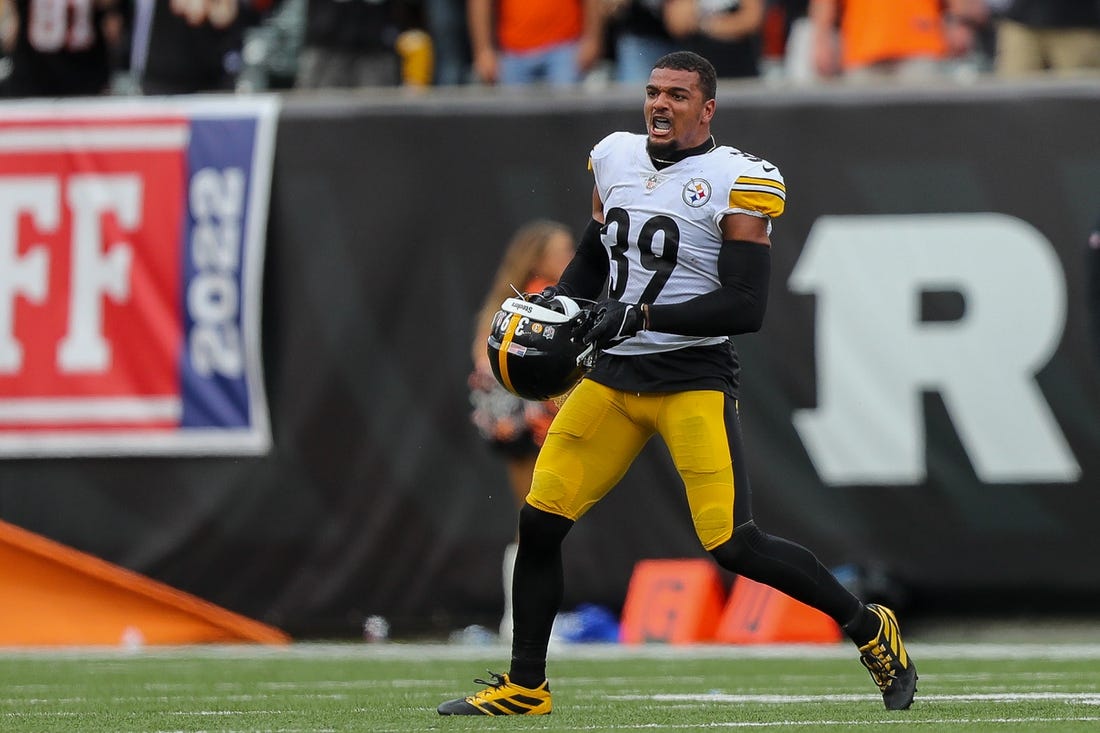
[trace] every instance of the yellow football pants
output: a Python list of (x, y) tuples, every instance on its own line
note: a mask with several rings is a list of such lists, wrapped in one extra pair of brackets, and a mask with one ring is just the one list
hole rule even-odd
[[(697, 535), (705, 549), (711, 550), (730, 538), (734, 527), (735, 463), (740, 464), (741, 439), (734, 401), (719, 391), (702, 390), (673, 393), (638, 394), (614, 390), (585, 378), (567, 399), (552, 424), (538, 458), (527, 502), (534, 507), (576, 521), (617, 484), (653, 433), (660, 434), (682, 479)], [(744, 480), (744, 497), (738, 497), (738, 525), (751, 519), (746, 481), (739, 469), (736, 478)]]

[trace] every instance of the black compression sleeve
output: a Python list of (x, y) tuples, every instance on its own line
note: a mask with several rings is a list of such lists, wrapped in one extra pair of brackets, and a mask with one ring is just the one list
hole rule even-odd
[(770, 245), (738, 240), (726, 240), (720, 249), (717, 268), (721, 286), (715, 290), (676, 304), (650, 305), (648, 330), (692, 336), (721, 336), (755, 332), (761, 327), (766, 309), (770, 272)]
[(593, 218), (585, 228), (575, 255), (563, 273), (558, 284), (559, 291), (563, 295), (594, 300), (601, 296), (609, 271), (609, 261), (600, 237), (602, 225)]

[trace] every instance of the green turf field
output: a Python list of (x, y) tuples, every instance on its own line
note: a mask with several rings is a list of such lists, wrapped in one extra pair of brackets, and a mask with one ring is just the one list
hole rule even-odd
[(918, 698), (910, 711), (888, 712), (850, 647), (636, 647), (579, 645), (556, 648), (550, 658), (555, 710), (551, 716), (520, 718), (440, 718), (434, 710), (439, 701), (474, 691), (473, 677), (485, 677), (485, 670), (506, 671), (505, 648), (388, 644), (297, 644), (286, 648), (214, 647), (138, 651), (52, 652), (0, 651), (0, 732), (123, 731), (706, 731), (739, 729), (937, 731), (1100, 731), (1100, 645), (1058, 644), (910, 644), (920, 675)]

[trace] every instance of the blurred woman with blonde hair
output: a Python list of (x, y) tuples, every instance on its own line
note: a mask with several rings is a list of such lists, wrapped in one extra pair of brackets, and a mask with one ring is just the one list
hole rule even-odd
[[(553, 401), (538, 402), (526, 401), (510, 393), (497, 383), (491, 370), (486, 347), (492, 321), (504, 300), (515, 295), (515, 290), (525, 293), (538, 293), (545, 287), (556, 284), (575, 252), (574, 238), (568, 227), (559, 222), (539, 218), (521, 226), (512, 237), (477, 317), (472, 349), (473, 370), (468, 379), (472, 410), (471, 418), (479, 433), (496, 453), (504, 458), (510, 487), (518, 510), (522, 505), (530, 486), (536, 457), (558, 407)], [(506, 548), (503, 565), (505, 606), (501, 624), (501, 637), (511, 637), (511, 582), (516, 546), (513, 542)]]

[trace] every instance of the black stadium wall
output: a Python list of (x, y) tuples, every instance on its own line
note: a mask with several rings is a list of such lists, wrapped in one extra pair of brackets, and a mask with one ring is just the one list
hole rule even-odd
[[(788, 211), (775, 222), (770, 307), (762, 332), (736, 339), (743, 359), (742, 408), (758, 524), (811, 546), (830, 566), (858, 564), (883, 577), (912, 614), (980, 609), (1081, 611), (1100, 598), (1100, 349), (1090, 340), (1085, 239), (1100, 210), (1100, 86), (1093, 80), (943, 89), (791, 89), (722, 85), (715, 137), (778, 164), (788, 187)], [(612, 130), (641, 128), (641, 93), (633, 89), (598, 93), (533, 92), (286, 97), (279, 117), (268, 229), (262, 320), (263, 355), (274, 447), (263, 457), (0, 459), (0, 518), (305, 637), (356, 635), (365, 614), (386, 615), (397, 634), (437, 631), (499, 618), (501, 551), (513, 539), (515, 516), (502, 465), (478, 439), (469, 419), (466, 383), (473, 316), (511, 231), (531, 217), (559, 218), (579, 234), (587, 220), (592, 182), (585, 163), (590, 146)], [(700, 556), (679, 483), (662, 445), (654, 441), (613, 493), (578, 524), (566, 542), (566, 606), (591, 601), (619, 609), (633, 565), (641, 558)]]

